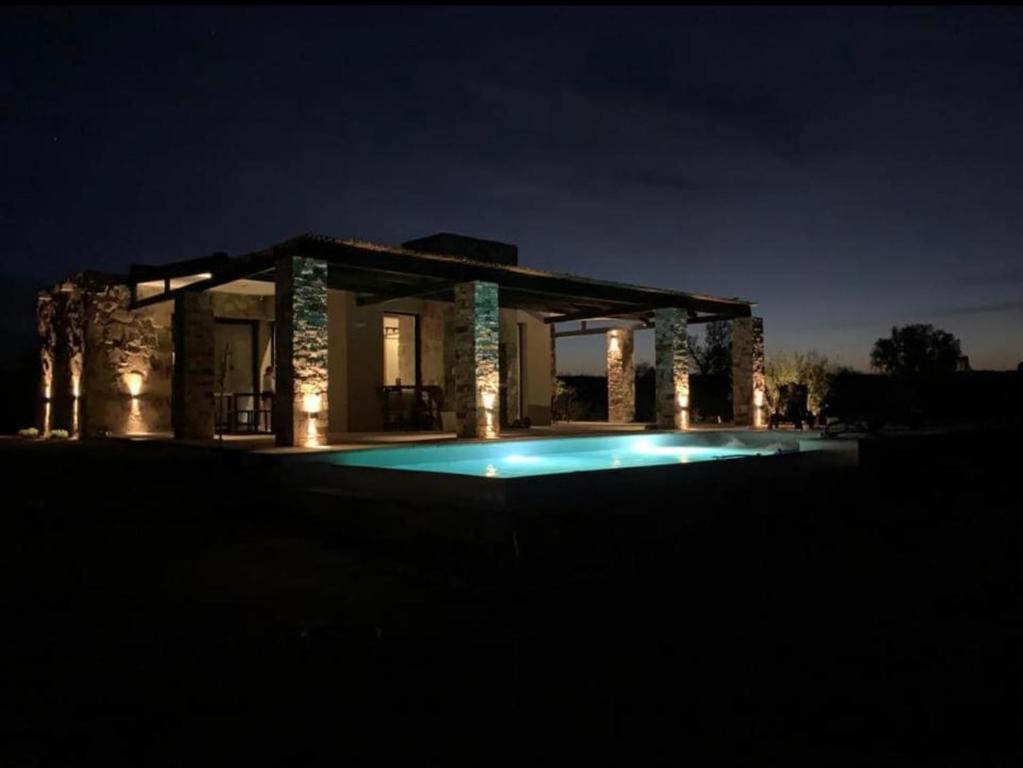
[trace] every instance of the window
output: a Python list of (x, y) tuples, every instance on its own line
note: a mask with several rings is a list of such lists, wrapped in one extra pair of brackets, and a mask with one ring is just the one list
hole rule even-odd
[(418, 357), (417, 316), (409, 314), (384, 314), (382, 321), (383, 345), (384, 350), (383, 383), (388, 386), (402, 385), (409, 386), (418, 384)]

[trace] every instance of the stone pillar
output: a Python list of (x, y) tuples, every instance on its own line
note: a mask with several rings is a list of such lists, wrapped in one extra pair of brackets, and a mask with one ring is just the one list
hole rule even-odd
[(68, 298), (65, 332), (67, 343), (70, 393), (72, 399), (71, 408), (72, 408), (70, 433), (77, 436), (81, 434), (81, 422), (82, 390), (84, 382), (84, 367), (86, 314), (84, 294), (81, 288), (75, 285)]
[(52, 402), (54, 379), (54, 367), (59, 331), (57, 326), (56, 307), (53, 294), (48, 291), (39, 293), (37, 300), (37, 328), (40, 338), (40, 368), (39, 409), (36, 421), (41, 434), (48, 434), (52, 426)]
[(608, 423), (629, 423), (635, 421), (635, 375), (634, 352), (634, 332), (630, 329), (610, 329), (606, 333), (607, 377), (608, 399)]
[(71, 436), (79, 433), (80, 399), (82, 379), (84, 344), (84, 309), (82, 286), (72, 280), (57, 285), (39, 294), (37, 304), (37, 323), (41, 341), (41, 383), (40, 390), (42, 407), (38, 420), (44, 434), (56, 429), (66, 430)]
[(176, 438), (195, 439), (213, 439), (215, 429), (214, 391), (215, 383), (214, 358), (214, 318), (211, 293), (206, 292), (185, 292), (175, 297), (173, 325), (174, 345), (174, 361), (172, 391), (172, 421)]
[(689, 425), (689, 393), (687, 319), (686, 310), (678, 308), (662, 308), (654, 311), (655, 335), (655, 408), (657, 425), (662, 428), (673, 429), (686, 429)]
[(498, 285), (494, 283), (475, 281), (455, 285), (455, 403), (459, 437), (497, 437), (499, 433), (499, 338)]
[(754, 317), (732, 319), (732, 378), (733, 420), (736, 426), (750, 426), (759, 428), (765, 426), (764, 410), (765, 396), (765, 366), (762, 318)]
[(328, 408), (327, 398), (328, 384), (327, 261), (294, 256), (278, 259), (276, 267), (275, 305), (276, 309), (276, 398), (273, 424), (277, 446), (316, 446), (326, 443)]

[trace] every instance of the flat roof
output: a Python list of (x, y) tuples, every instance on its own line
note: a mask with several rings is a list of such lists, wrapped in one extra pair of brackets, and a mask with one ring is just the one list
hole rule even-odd
[(207, 290), (242, 278), (273, 281), (276, 264), (280, 258), (297, 256), (320, 259), (328, 263), (328, 288), (354, 291), (359, 305), (374, 304), (413, 296), (451, 302), (455, 283), (477, 280), (498, 283), (500, 306), (548, 313), (548, 323), (602, 317), (627, 317), (646, 318), (655, 308), (672, 307), (687, 309), (692, 321), (749, 316), (754, 302), (597, 279), (405, 248), (307, 233), (265, 249), (236, 257), (222, 254), (159, 266), (133, 265), (127, 281), (134, 285), (200, 274), (204, 277), (187, 285), (134, 301), (136, 307), (166, 301), (183, 292)]

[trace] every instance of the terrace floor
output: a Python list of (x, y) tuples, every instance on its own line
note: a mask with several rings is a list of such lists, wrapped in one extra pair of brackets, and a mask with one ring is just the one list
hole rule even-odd
[[(115, 439), (188, 445), (200, 447), (220, 447), (226, 449), (285, 454), (310, 453), (363, 448), (370, 445), (400, 444), (449, 441), (458, 438), (453, 431), (386, 431), (382, 432), (351, 432), (330, 434), (328, 443), (315, 447), (275, 447), (273, 435), (226, 435), (209, 440), (175, 440), (171, 432), (132, 433)], [(527, 429), (503, 429), (501, 435), (502, 439), (588, 436), (643, 432), (657, 429), (654, 423), (610, 423), (602, 421), (561, 422), (547, 426), (537, 426)], [(729, 423), (714, 425), (698, 425), (690, 427), (691, 432), (742, 430)], [(813, 430), (806, 430), (806, 436), (814, 435)]]

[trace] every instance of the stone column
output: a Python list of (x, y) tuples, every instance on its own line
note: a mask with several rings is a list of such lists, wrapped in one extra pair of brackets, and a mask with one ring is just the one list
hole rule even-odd
[(54, 367), (59, 331), (57, 326), (56, 307), (53, 294), (47, 290), (37, 296), (37, 328), (40, 338), (40, 367), (39, 410), (37, 416), (37, 425), (41, 434), (48, 434), (52, 426), (52, 402), (54, 378)]
[(275, 297), (276, 317), (276, 395), (274, 419), (274, 431), (277, 446), (316, 446), (326, 443), (328, 406), (327, 399), (328, 386), (327, 261), (295, 256), (277, 260)]
[(635, 375), (634, 352), (634, 332), (630, 329), (610, 329), (606, 333), (607, 376), (608, 398), (608, 423), (628, 423), (635, 421)]
[(214, 318), (211, 293), (206, 292), (185, 292), (175, 297), (173, 325), (174, 345), (174, 364), (172, 386), (172, 419), (175, 437), (189, 439), (213, 439), (215, 429), (214, 390), (215, 381), (214, 362)]
[(70, 378), (70, 393), (72, 397), (71, 435), (81, 435), (81, 419), (82, 389), (84, 382), (84, 366), (86, 314), (84, 294), (81, 288), (75, 285), (68, 298), (65, 332), (68, 352), (68, 363)]
[(459, 437), (497, 437), (499, 433), (499, 338), (498, 285), (494, 283), (474, 281), (456, 284), (454, 329), (455, 337), (455, 406)]
[(655, 335), (655, 408), (657, 425), (662, 428), (673, 429), (686, 429), (689, 425), (689, 393), (687, 319), (686, 310), (678, 308), (662, 308), (654, 311)]
[(754, 317), (732, 319), (732, 378), (733, 420), (736, 426), (764, 427), (765, 366), (762, 318)]

